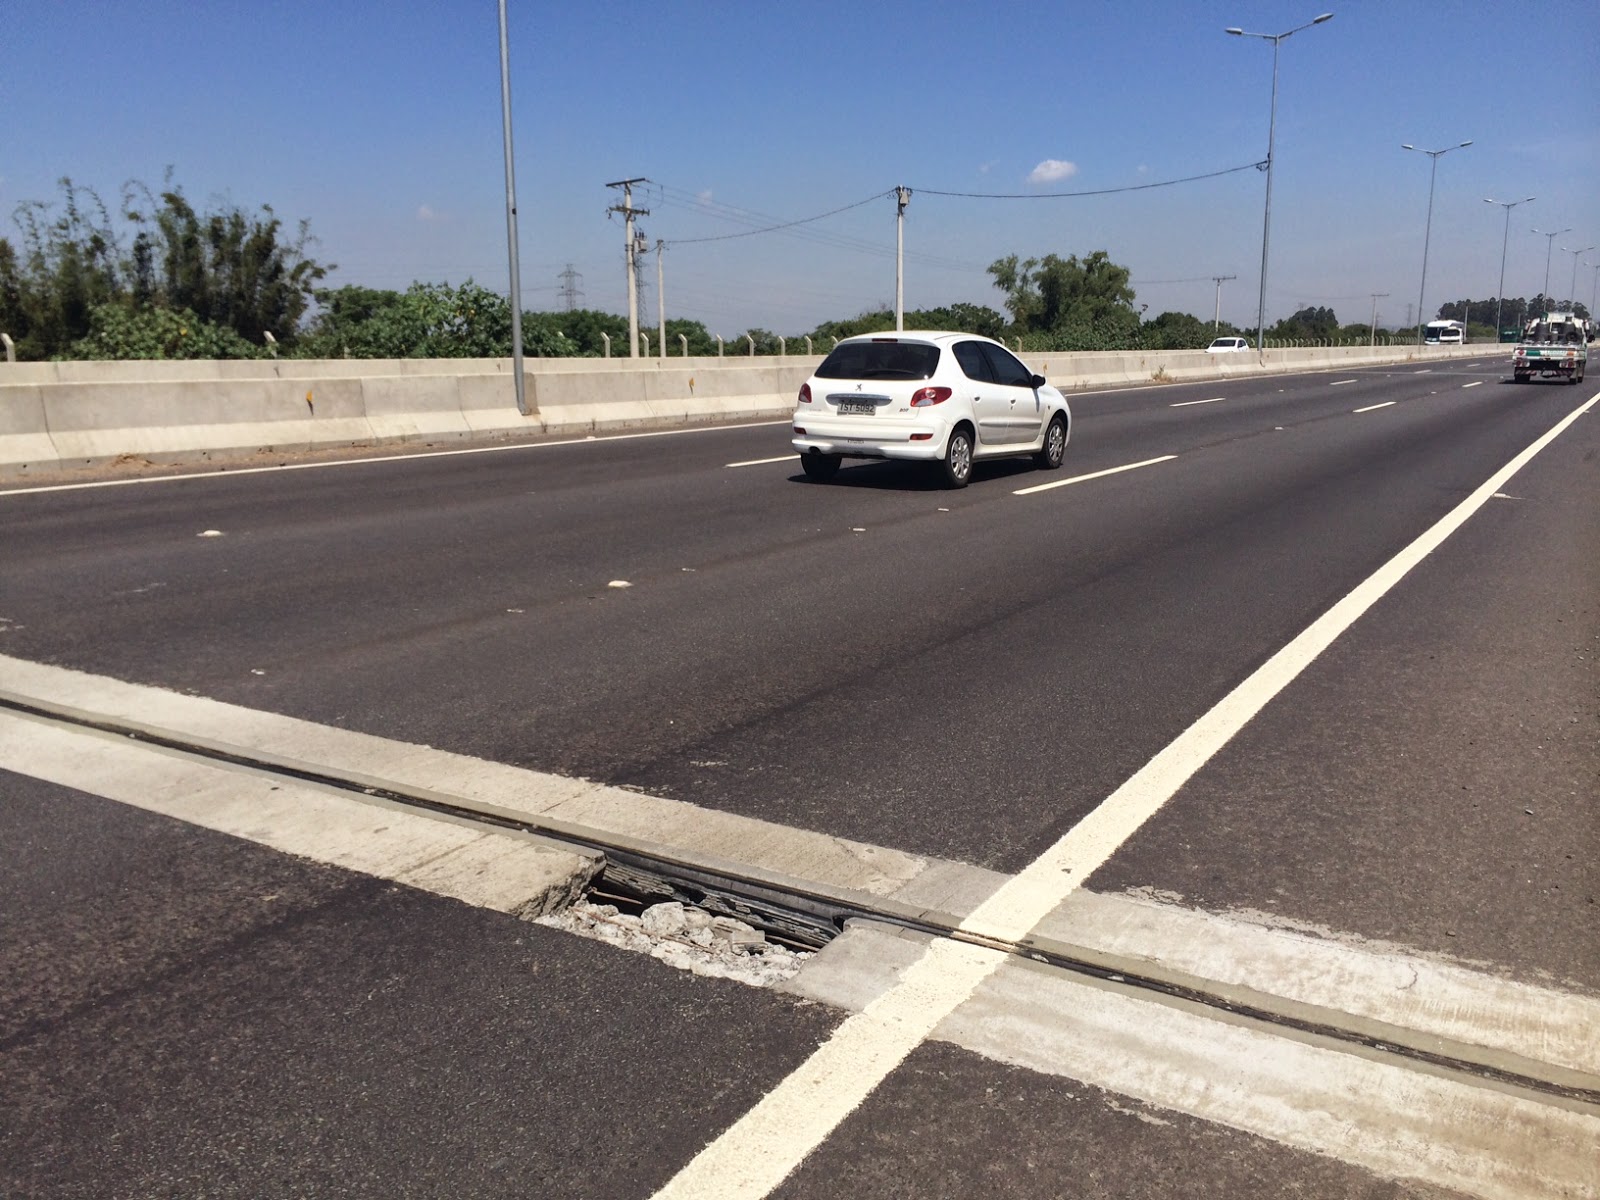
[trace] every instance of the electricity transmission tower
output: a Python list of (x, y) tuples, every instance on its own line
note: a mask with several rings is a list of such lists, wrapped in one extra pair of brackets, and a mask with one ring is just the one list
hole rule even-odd
[(560, 283), (559, 295), (565, 311), (570, 312), (578, 308), (583, 295), (581, 287), (582, 275), (575, 271), (573, 264), (568, 263), (565, 270), (557, 276)]

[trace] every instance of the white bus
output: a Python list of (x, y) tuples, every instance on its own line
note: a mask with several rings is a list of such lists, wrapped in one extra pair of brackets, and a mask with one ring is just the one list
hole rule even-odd
[(1457, 345), (1463, 344), (1465, 339), (1465, 327), (1462, 322), (1451, 320), (1440, 320), (1427, 323), (1424, 329), (1424, 344)]

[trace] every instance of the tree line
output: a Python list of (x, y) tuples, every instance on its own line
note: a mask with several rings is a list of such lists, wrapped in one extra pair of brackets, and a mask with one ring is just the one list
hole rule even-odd
[[(124, 185), (113, 210), (94, 189), (63, 178), (59, 205), (30, 200), (15, 210), (20, 244), (0, 237), (0, 332), (9, 333), (22, 360), (295, 357), (317, 358), (502, 357), (512, 353), (512, 324), (509, 300), (469, 279), (460, 284), (417, 282), (402, 291), (322, 284), (334, 267), (316, 261), (308, 221), (288, 229), (268, 204), (251, 210), (223, 201), (201, 211), (174, 182), (169, 169), (159, 192), (137, 182)], [(1203, 348), (1217, 334), (1255, 333), (1171, 310), (1146, 321), (1126, 268), (1098, 249), (1084, 257), (1001, 258), (987, 268), (1006, 312), (971, 302), (906, 312), (905, 327), (961, 330), (1021, 343), (1029, 351)], [(598, 356), (627, 353), (627, 318), (596, 310), (523, 313), (524, 353), (534, 357)], [(804, 334), (784, 338), (756, 327), (731, 342), (731, 353), (776, 354), (810, 336), (817, 351), (829, 348), (832, 339), (894, 328), (893, 312), (877, 309), (821, 324)], [(1342, 325), (1327, 307), (1306, 307), (1267, 330), (1268, 341), (1366, 341), (1367, 324)], [(718, 353), (717, 341), (699, 320), (667, 320), (667, 349), (701, 356)], [(1492, 337), (1496, 300), (1456, 300), (1440, 306), (1441, 319), (1465, 319), (1479, 335)], [(1542, 311), (1545, 297), (1504, 301), (1506, 322)]]

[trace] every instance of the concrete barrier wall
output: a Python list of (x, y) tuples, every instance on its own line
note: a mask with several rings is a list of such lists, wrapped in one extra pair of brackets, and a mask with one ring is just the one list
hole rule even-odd
[[(428, 444), (678, 426), (692, 423), (782, 418), (790, 412), (798, 389), (823, 356), (540, 360), (525, 362), (526, 417), (516, 411), (511, 360), (302, 360), (85, 362), (0, 364), (0, 477), (15, 478), (124, 460), (199, 462), (330, 447), (420, 442)], [(1026, 361), (1065, 393), (1121, 385), (1231, 378), (1268, 373), (1502, 354), (1500, 346), (1345, 348), (1268, 350), (1264, 363), (1256, 354), (1209, 355), (1199, 351), (1023, 355)]]

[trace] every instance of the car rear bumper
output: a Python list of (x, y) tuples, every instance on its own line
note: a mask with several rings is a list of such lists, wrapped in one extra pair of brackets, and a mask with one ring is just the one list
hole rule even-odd
[(947, 431), (941, 423), (917, 420), (891, 422), (866, 418), (832, 416), (820, 413), (797, 413), (794, 418), (792, 445), (801, 455), (811, 452), (846, 457), (936, 461), (944, 452)]

